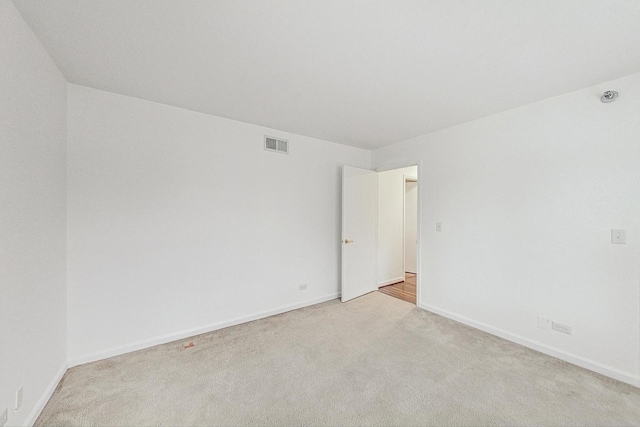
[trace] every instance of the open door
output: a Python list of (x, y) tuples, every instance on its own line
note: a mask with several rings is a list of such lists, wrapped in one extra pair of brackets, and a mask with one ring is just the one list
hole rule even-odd
[(341, 300), (344, 302), (378, 289), (377, 282), (377, 215), (378, 181), (377, 172), (348, 166), (343, 166), (342, 193), (342, 285)]

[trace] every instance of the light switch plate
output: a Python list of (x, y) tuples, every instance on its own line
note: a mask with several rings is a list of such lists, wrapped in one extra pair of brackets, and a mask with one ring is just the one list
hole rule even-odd
[(436, 230), (437, 232), (441, 232), (442, 230), (442, 226), (441, 222), (436, 222)]
[(624, 229), (612, 229), (611, 232), (611, 242), (615, 244), (625, 244), (626, 242), (626, 234)]

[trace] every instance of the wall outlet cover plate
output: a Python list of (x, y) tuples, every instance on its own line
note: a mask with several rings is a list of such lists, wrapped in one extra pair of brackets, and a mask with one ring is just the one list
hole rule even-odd
[(556, 322), (552, 322), (552, 329), (556, 331), (571, 335), (571, 326), (566, 325)]

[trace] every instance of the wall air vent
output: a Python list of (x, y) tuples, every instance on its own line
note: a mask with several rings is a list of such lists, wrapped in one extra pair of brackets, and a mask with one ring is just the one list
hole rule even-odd
[(265, 135), (264, 140), (264, 149), (267, 151), (275, 152), (284, 154), (288, 154), (289, 145), (287, 140), (285, 140)]

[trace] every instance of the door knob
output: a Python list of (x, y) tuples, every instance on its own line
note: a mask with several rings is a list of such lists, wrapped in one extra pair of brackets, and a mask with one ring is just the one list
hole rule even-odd
[(346, 244), (353, 243), (353, 240), (345, 239), (344, 242)]

